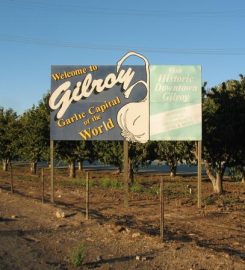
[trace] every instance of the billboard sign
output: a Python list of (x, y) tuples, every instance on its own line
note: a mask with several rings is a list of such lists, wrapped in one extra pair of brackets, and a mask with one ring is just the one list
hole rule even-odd
[[(134, 52), (130, 52), (123, 57), (115, 66), (99, 66), (95, 65), (85, 66), (52, 66), (51, 71), (51, 95), (49, 101), (49, 105), (51, 109), (51, 140), (125, 140), (139, 142), (143, 143), (149, 140), (149, 68), (148, 61), (142, 56)], [(139, 58), (143, 61), (144, 65), (140, 65), (134, 66), (124, 65), (125, 61), (132, 56)]]
[[(116, 65), (101, 66), (95, 65), (71, 66), (51, 66), (51, 95), (49, 101), (49, 105), (51, 109), (51, 140), (125, 140), (144, 143), (150, 140), (201, 140), (202, 129), (201, 122), (201, 66), (150, 66), (148, 60), (143, 56), (135, 52), (129, 52), (119, 60)], [(142, 65), (126, 65), (127, 60), (132, 57), (136, 57), (142, 61)]]

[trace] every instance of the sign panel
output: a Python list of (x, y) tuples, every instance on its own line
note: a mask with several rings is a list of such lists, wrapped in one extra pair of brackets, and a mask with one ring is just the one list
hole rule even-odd
[[(125, 140), (144, 143), (149, 139), (149, 66), (147, 60), (142, 56), (134, 52), (130, 52), (123, 57), (115, 66), (52, 66), (51, 71), (51, 96), (49, 101), (49, 105), (51, 109), (51, 140)], [(135, 66), (123, 65), (130, 56), (134, 56), (143, 60), (144, 65)]]
[[(94, 65), (74, 66), (51, 66), (51, 95), (49, 101), (49, 105), (51, 109), (51, 140), (125, 140), (144, 143), (149, 140), (202, 140), (201, 88), (201, 66), (150, 66), (148, 60), (143, 56), (135, 52), (129, 52), (119, 60), (115, 66), (98, 66)], [(136, 57), (142, 61), (144, 65), (125, 65), (126, 59)]]
[(201, 66), (153, 66), (150, 66), (150, 140), (192, 140), (194, 141), (202, 139), (202, 116), (201, 93)]

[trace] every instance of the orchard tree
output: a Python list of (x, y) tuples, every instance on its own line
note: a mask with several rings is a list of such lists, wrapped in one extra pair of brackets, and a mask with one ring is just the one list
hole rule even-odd
[(106, 164), (110, 164), (115, 166), (118, 167), (119, 172), (121, 172), (123, 168), (123, 146), (121, 141), (94, 141), (92, 142), (93, 146), (93, 159), (96, 160), (96, 159)]
[(148, 151), (149, 143), (141, 144), (143, 143), (129, 143), (129, 180), (131, 184), (134, 182), (134, 174), (138, 171), (140, 166), (146, 165), (150, 163)]
[(18, 157), (18, 152), (20, 145), (20, 141), (19, 141), (21, 129), (21, 127), (19, 119), (16, 113), (11, 109), (5, 109), (1, 107), (0, 108), (0, 159), (2, 160), (3, 164), (3, 170), (6, 171), (8, 170), (8, 166), (12, 160)]
[(77, 155), (77, 159), (79, 166), (79, 171), (82, 171), (83, 169), (83, 162), (86, 161), (90, 162), (90, 163), (94, 161), (95, 159), (94, 151), (93, 149), (93, 145), (91, 141), (80, 141), (77, 146), (75, 150)]
[(20, 120), (23, 128), (21, 135), (21, 143), (22, 145), (21, 150), (22, 158), (31, 162), (31, 166), (30, 169), (32, 174), (36, 174), (37, 168), (37, 162), (43, 159), (47, 159), (48, 154), (49, 150), (49, 139), (50, 135), (49, 126), (49, 111), (47, 103), (48, 99), (48, 95), (47, 95), (40, 101), (38, 106), (34, 106), (23, 114)]
[[(91, 142), (89, 141), (58, 141), (56, 144), (56, 148), (55, 150), (58, 157), (59, 158), (66, 161), (68, 163), (69, 177), (71, 178), (75, 178), (76, 176), (76, 162), (80, 162), (80, 166), (82, 166), (83, 161), (88, 160), (86, 161), (92, 162), (94, 157), (93, 156), (93, 147)], [(82, 169), (81, 167), (80, 170)]]
[(177, 169), (178, 163), (186, 162), (187, 163), (192, 163), (194, 159), (193, 150), (194, 145), (192, 142), (172, 141), (159, 141), (154, 143), (152, 146), (153, 148), (151, 151), (153, 160), (156, 159), (161, 161), (165, 161), (170, 170), (170, 176), (172, 177), (176, 176)]
[(70, 178), (75, 178), (76, 176), (76, 170), (75, 163), (78, 159), (78, 156), (76, 150), (78, 146), (79, 142), (80, 141), (57, 141), (55, 148), (55, 150), (56, 154), (59, 159), (64, 160), (68, 163), (69, 175)]
[(245, 100), (244, 77), (240, 81), (232, 80), (227, 81), (216, 87), (212, 88), (204, 99), (203, 106), (203, 129), (204, 151), (204, 161), (207, 174), (212, 183), (214, 192), (219, 194), (223, 192), (223, 178), (226, 168), (235, 166), (241, 164), (244, 159), (245, 116)]

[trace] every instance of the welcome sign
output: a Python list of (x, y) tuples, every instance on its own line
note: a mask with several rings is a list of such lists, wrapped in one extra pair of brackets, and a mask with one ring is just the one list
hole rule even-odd
[[(149, 140), (149, 65), (147, 60), (142, 56), (134, 52), (130, 52), (123, 57), (115, 66), (52, 66), (51, 71), (51, 95), (49, 101), (49, 105), (51, 109), (51, 140), (125, 140), (139, 142), (143, 143)], [(126, 60), (133, 56), (142, 60), (145, 65), (137, 66), (131, 66), (123, 65)]]
[[(125, 140), (144, 143), (149, 140), (201, 140), (201, 70), (199, 66), (150, 66), (148, 60), (143, 56), (134, 52), (129, 52), (114, 66), (51, 66), (51, 95), (49, 101), (49, 105), (51, 109), (51, 140)], [(144, 65), (126, 65), (126, 60), (132, 57), (140, 58)]]

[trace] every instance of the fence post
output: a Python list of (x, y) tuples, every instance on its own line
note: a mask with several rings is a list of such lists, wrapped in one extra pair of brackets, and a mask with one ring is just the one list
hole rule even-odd
[(198, 208), (201, 208), (202, 204), (201, 191), (202, 185), (201, 187), (202, 181), (202, 142), (200, 141), (198, 141)]
[(42, 189), (42, 203), (44, 203), (44, 168), (41, 168), (41, 175)]
[(160, 239), (162, 243), (164, 239), (164, 183), (163, 176), (161, 176), (160, 183)]
[(90, 173), (86, 172), (86, 220), (90, 219), (89, 218), (89, 174)]
[(11, 162), (10, 165), (10, 173), (11, 187), (11, 193), (14, 193), (14, 189), (13, 178), (13, 170)]
[(50, 161), (51, 169), (50, 167), (51, 173), (50, 171), (51, 190), (51, 194), (50, 199), (51, 203), (54, 203), (54, 140), (50, 140)]

